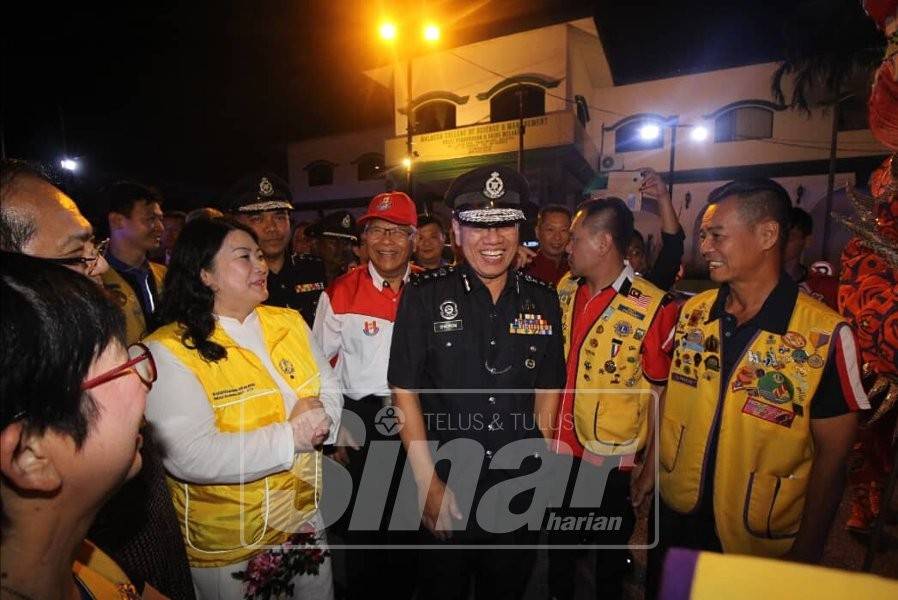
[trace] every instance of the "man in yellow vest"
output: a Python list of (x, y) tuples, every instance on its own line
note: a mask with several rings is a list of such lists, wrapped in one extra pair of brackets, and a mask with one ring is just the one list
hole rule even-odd
[[(629, 542), (636, 520), (633, 507), (641, 505), (655, 478), (651, 448), (655, 421), (654, 402), (666, 382), (671, 359), (662, 348), (674, 329), (678, 310), (665, 293), (635, 274), (632, 267), (624, 261), (634, 224), (633, 215), (622, 200), (614, 197), (586, 202), (574, 217), (567, 249), (571, 271), (558, 284), (567, 372), (553, 448), (556, 452), (575, 456), (564, 506), (550, 511), (547, 524), (550, 545), (583, 544), (623, 546)], [(621, 598), (630, 555), (626, 549), (597, 551), (595, 567), (596, 598)], [(574, 598), (577, 551), (564, 549), (549, 552), (549, 585), (553, 598)], [(574, 498), (584, 484), (591, 486), (585, 505)], [(596, 517), (619, 523), (619, 527), (596, 529)]]
[(672, 345), (673, 361), (660, 426), (660, 545), (650, 558), (650, 572), (655, 573), (665, 549), (674, 546), (818, 562), (843, 489), (845, 461), (857, 430), (857, 410), (869, 407), (860, 380), (854, 335), (842, 317), (805, 293), (782, 271), (783, 253), (790, 226), (790, 199), (782, 187), (769, 179), (734, 181), (711, 192), (699, 233), (701, 254), (708, 262), (711, 279), (722, 286), (694, 296), (683, 306)]
[(137, 342), (147, 333), (149, 320), (158, 302), (166, 267), (148, 261), (148, 253), (159, 248), (163, 231), (162, 197), (155, 189), (133, 182), (121, 181), (109, 185), (104, 191), (104, 199), (107, 206), (110, 237), (106, 258), (112, 268), (102, 275), (103, 283), (121, 306), (126, 318), (127, 340), (129, 344)]

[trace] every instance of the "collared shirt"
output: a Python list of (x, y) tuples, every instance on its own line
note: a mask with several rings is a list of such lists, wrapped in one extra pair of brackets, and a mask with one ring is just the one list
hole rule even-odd
[(132, 288), (137, 295), (146, 323), (150, 323), (150, 318), (156, 308), (158, 293), (155, 280), (150, 270), (149, 261), (145, 258), (142, 264), (137, 267), (130, 266), (115, 257), (111, 252), (107, 252), (105, 257), (110, 266), (118, 272)]
[(509, 271), (505, 285), (495, 304), (489, 290), (468, 264), (455, 268), (427, 272), (413, 281), (402, 298), (396, 320), (388, 374), (389, 385), (413, 391), (422, 390), (420, 398), (429, 438), (443, 442), (459, 438), (475, 439), (484, 447), (488, 458), (509, 442), (541, 436), (534, 417), (534, 389), (560, 389), (564, 383), (564, 365), (559, 302), (554, 289), (524, 274)]
[(547, 257), (539, 250), (533, 260), (525, 269), (526, 273), (543, 281), (556, 285), (560, 280), (569, 270), (569, 264), (566, 256), (563, 254), (558, 263)]
[[(313, 337), (329, 360), (336, 359), (334, 369), (341, 381), (344, 395), (356, 400), (372, 395), (389, 396), (390, 392), (387, 383), (387, 372), (394, 322), (400, 297), (405, 287), (393, 290), (370, 261), (367, 266), (357, 268), (337, 278), (320, 297), (312, 329)], [(408, 266), (403, 281), (408, 281), (412, 268)]]
[[(728, 382), (742, 354), (760, 330), (780, 335), (786, 334), (799, 292), (798, 286), (787, 274), (782, 273), (778, 282), (756, 315), (739, 325), (735, 316), (726, 311), (726, 302), (730, 292), (728, 283), (721, 286), (709, 313), (708, 322), (721, 320), (722, 343), (721, 348), (721, 381)], [(810, 414), (811, 419), (833, 417), (870, 407), (861, 384), (858, 354), (853, 332), (845, 323), (834, 332), (830, 358), (827, 362), (819, 385), (812, 400)], [(713, 514), (713, 481), (715, 468), (705, 469), (705, 480), (700, 512), (709, 515)], [(715, 465), (720, 423), (712, 430), (708, 446), (708, 465)]]
[[(573, 426), (573, 407), (575, 400), (577, 375), (580, 364), (580, 349), (586, 337), (596, 322), (618, 294), (627, 295), (636, 274), (629, 265), (625, 265), (618, 277), (611, 285), (604, 288), (591, 297), (589, 287), (585, 282), (580, 282), (574, 301), (570, 345), (567, 359), (566, 384), (558, 413), (557, 441), (569, 446), (573, 455), (597, 464), (601, 463), (601, 458), (586, 451), (578, 439)], [(664, 348), (667, 341), (674, 333), (678, 315), (678, 306), (667, 298), (657, 312), (647, 330), (641, 346), (642, 369), (647, 380), (656, 385), (662, 386), (666, 384), (670, 366), (670, 357)], [(607, 335), (614, 335), (609, 326)], [(556, 449), (562, 448), (561, 444), (555, 444)]]
[(319, 298), (326, 287), (324, 264), (319, 258), (306, 254), (287, 257), (280, 271), (276, 273), (269, 269), (267, 284), (269, 296), (265, 304), (269, 305), (295, 309), (299, 311), (305, 321), (311, 325), (314, 319)]

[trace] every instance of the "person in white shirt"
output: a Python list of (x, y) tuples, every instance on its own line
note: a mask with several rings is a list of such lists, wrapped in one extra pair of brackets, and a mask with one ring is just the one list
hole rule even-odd
[[(194, 582), (200, 598), (242, 598), (247, 588), (233, 573), (246, 570), (250, 560), (289, 541), (299, 531), (313, 532), (319, 548), (327, 548), (321, 517), (317, 509), (321, 491), (321, 445), (332, 441), (339, 425), (342, 400), (337, 381), (297, 311), (261, 305), (267, 297), (267, 265), (251, 229), (227, 217), (194, 220), (186, 225), (173, 252), (159, 313), (162, 326), (146, 339), (159, 371), (159, 381), (148, 400), (146, 418), (158, 431), (173, 502), (180, 518)], [(330, 598), (334, 595), (329, 557), (318, 566), (318, 575), (286, 576), (295, 584), (293, 597)]]

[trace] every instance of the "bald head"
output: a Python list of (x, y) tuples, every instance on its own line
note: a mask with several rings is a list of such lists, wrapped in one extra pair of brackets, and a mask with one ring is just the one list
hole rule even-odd
[(0, 180), (0, 249), (45, 258), (55, 258), (79, 254), (92, 236), (92, 227), (79, 210), (74, 201), (53, 184), (40, 170), (20, 161), (3, 161), (3, 176)]

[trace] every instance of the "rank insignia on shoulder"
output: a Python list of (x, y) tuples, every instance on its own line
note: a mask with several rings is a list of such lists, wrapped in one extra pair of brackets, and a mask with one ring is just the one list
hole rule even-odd
[(448, 266), (450, 267), (441, 267), (439, 268), (411, 274), (410, 281), (413, 285), (417, 286), (444, 278), (454, 272), (454, 267)]
[(319, 291), (323, 291), (325, 288), (325, 284), (322, 282), (313, 282), (307, 283), (299, 284), (295, 286), (295, 293), (303, 293)]
[(552, 327), (544, 317), (539, 314), (519, 313), (518, 317), (509, 325), (509, 333), (513, 334), (534, 335), (552, 335)]

